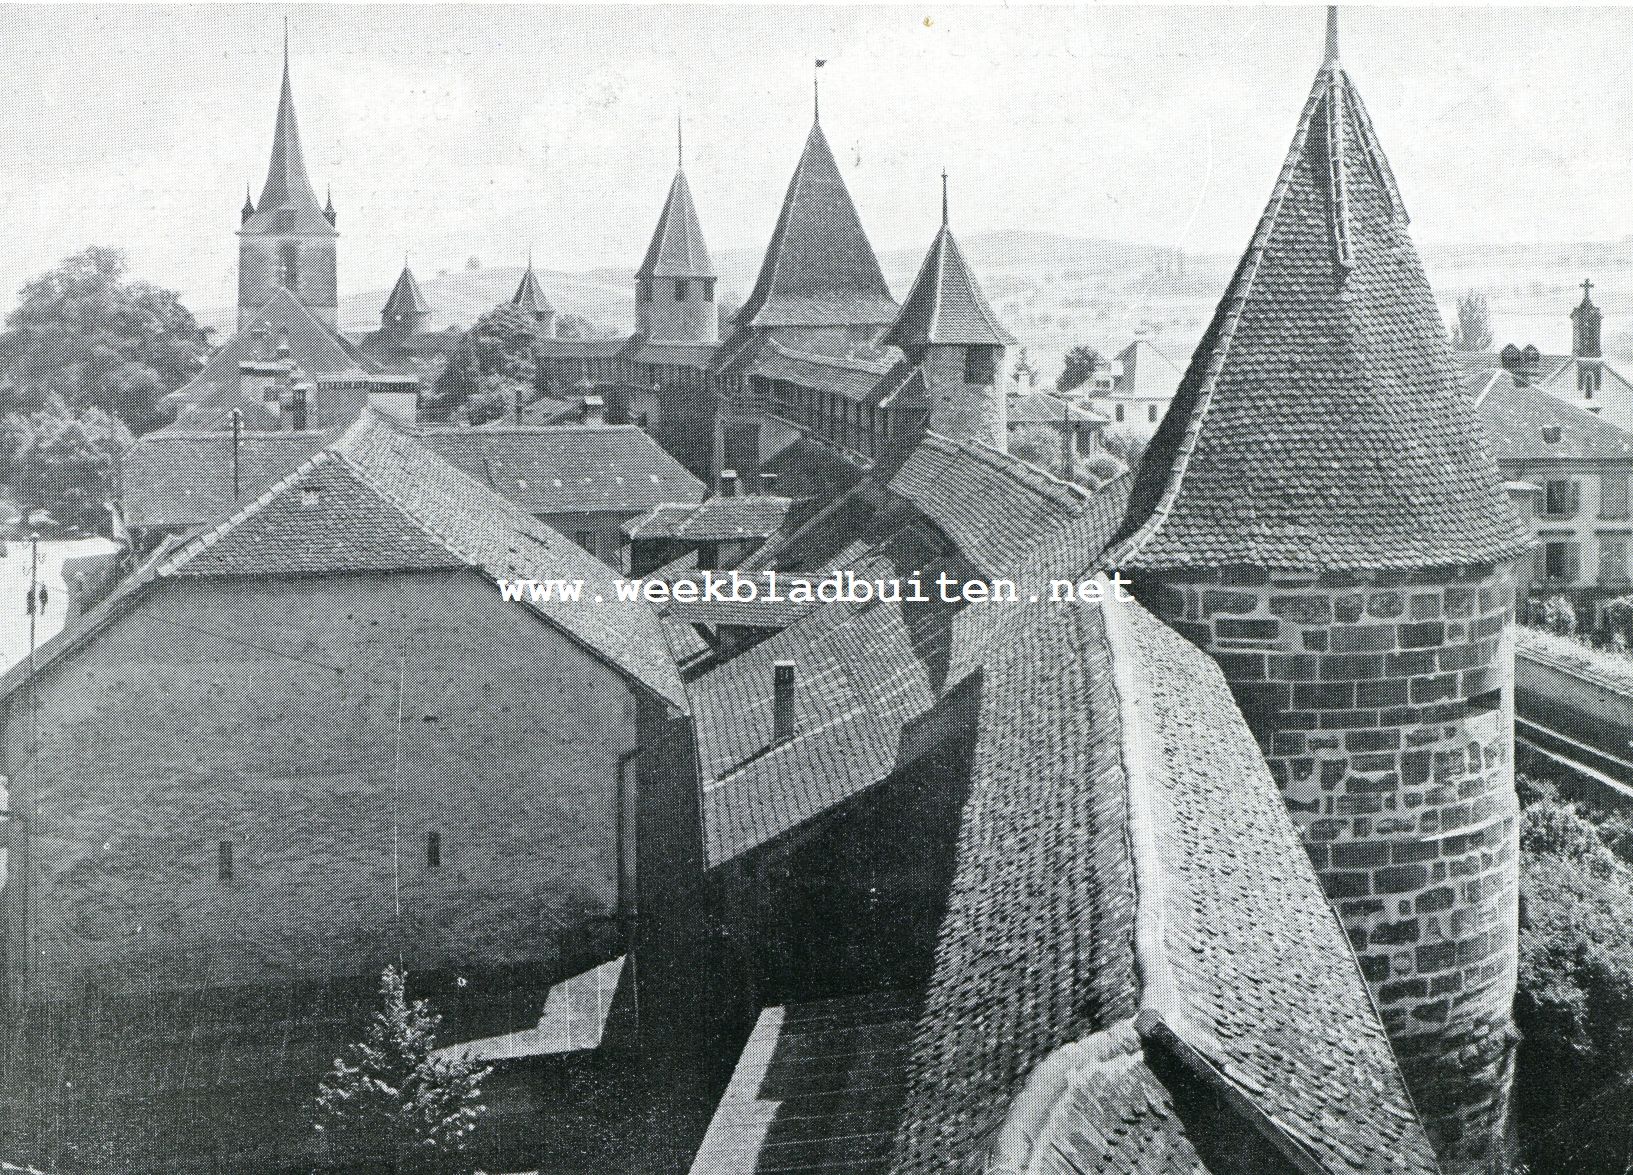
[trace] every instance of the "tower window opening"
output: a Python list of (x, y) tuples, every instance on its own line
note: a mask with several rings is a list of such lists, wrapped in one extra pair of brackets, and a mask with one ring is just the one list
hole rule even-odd
[(674, 282), (674, 300), (681, 302), (687, 301), (689, 294), (689, 281), (686, 279), (679, 279)]
[(653, 290), (651, 281), (643, 279), (638, 284), (638, 301), (645, 303), (650, 303), (653, 299)]
[(218, 845), (218, 880), (222, 882), (228, 882), (233, 879), (234, 871), (234, 847), (231, 841), (221, 841)]
[(298, 247), (292, 243), (280, 246), (277, 280), (278, 285), (292, 292), (296, 290), (298, 278)]
[(703, 301), (709, 303), (714, 302), (715, 284), (715, 279), (711, 278), (702, 279)]
[(997, 347), (972, 346), (965, 351), (965, 384), (987, 385), (995, 382), (997, 362)]
[(428, 868), (436, 868), (441, 866), (442, 860), (442, 846), (441, 835), (439, 831), (429, 831), (426, 838), (426, 863)]

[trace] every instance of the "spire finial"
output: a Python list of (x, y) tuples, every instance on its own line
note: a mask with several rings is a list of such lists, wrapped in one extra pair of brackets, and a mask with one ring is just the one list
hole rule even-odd
[(533, 258), (534, 246), (530, 243), (527, 256), (527, 271), (532, 272), (534, 263)]
[(1591, 290), (1594, 284), (1590, 279), (1585, 278), (1581, 286), (1584, 292), (1584, 303), (1591, 301)]
[(944, 228), (949, 225), (948, 174), (944, 167), (941, 174), (942, 188), (942, 224)]
[(1339, 57), (1338, 44), (1338, 5), (1329, 5), (1327, 9), (1326, 39), (1323, 65), (1336, 65)]
[(676, 120), (677, 164), (677, 170), (683, 169), (684, 163), (684, 147), (682, 121), (681, 113), (677, 109)]
[(287, 15), (283, 18), (284, 30), (283, 44), (284, 54), (284, 72), (287, 79), (289, 71), (290, 46), (289, 20)]
[(816, 58), (813, 73), (813, 122), (820, 124), (820, 88), (818, 71), (826, 65), (828, 59)]

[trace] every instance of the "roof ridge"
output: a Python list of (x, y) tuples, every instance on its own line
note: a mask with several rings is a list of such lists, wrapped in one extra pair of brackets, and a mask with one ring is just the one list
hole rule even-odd
[(835, 356), (791, 347), (774, 337), (769, 337), (766, 341), (769, 348), (788, 358), (837, 366), (848, 366), (882, 376), (887, 374), (897, 366), (900, 360), (872, 359), (857, 355)]
[(169, 576), (216, 543), (245, 520), (257, 513), (298, 479), (304, 476), (313, 469), (331, 459), (332, 446), (325, 446), (310, 456), (291, 472), (271, 483), (253, 499), (214, 525), (188, 538), (174, 550), (169, 560), (153, 572), (154, 577)]
[(981, 460), (992, 468), (1008, 474), (1040, 493), (1058, 500), (1063, 496), (1079, 507), (1092, 499), (1093, 494), (1084, 487), (1065, 480), (983, 440), (955, 439), (927, 430), (923, 434), (923, 440), (934, 442), (945, 451), (962, 452)]

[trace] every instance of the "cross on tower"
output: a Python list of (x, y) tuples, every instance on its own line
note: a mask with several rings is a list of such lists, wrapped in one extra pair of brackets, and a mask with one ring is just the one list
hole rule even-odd
[(1590, 296), (1590, 292), (1593, 287), (1593, 284), (1590, 279), (1585, 279), (1581, 286), (1584, 292), (1584, 299), (1588, 300)]

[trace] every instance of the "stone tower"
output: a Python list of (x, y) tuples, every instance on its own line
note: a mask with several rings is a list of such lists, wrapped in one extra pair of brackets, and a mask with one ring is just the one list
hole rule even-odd
[(677, 128), (677, 170), (644, 259), (636, 274), (638, 330), (649, 342), (700, 345), (718, 342), (718, 313), (715, 301), (716, 272), (704, 240), (683, 167), (683, 156)]
[(399, 341), (423, 332), (430, 315), (430, 307), (418, 285), (417, 280), (405, 260), (404, 267), (381, 311), (381, 332)]
[(332, 200), (320, 207), (308, 178), (302, 150), (291, 88), (288, 39), (286, 30), (283, 75), (268, 175), (258, 203), (247, 201), (241, 217), (239, 257), (238, 329), (243, 330), (281, 287), (289, 290), (328, 328), (337, 330), (336, 241), (335, 215)]
[(1325, 889), (1349, 935), (1445, 1172), (1460, 1175), (1501, 1170), (1514, 1037), (1511, 1015), (1517, 968), (1517, 805), (1512, 776), (1512, 563), (1530, 543), (1506, 498), (1483, 433), (1460, 394), (1457, 371), (1389, 165), (1337, 50), (1336, 17), (1329, 12), (1328, 48), (1265, 213), (1136, 477), (1127, 518), (1109, 559), (1134, 577), (1140, 597), (1219, 662), (1279, 784)]
[(1006, 451), (1008, 434), (1005, 392), (998, 386), (1005, 348), (1015, 343), (991, 309), (949, 226), (947, 176), (942, 174), (942, 224), (896, 320), (882, 341), (902, 349), (910, 362), (922, 369), (926, 399), (925, 428), (948, 438), (978, 440)]

